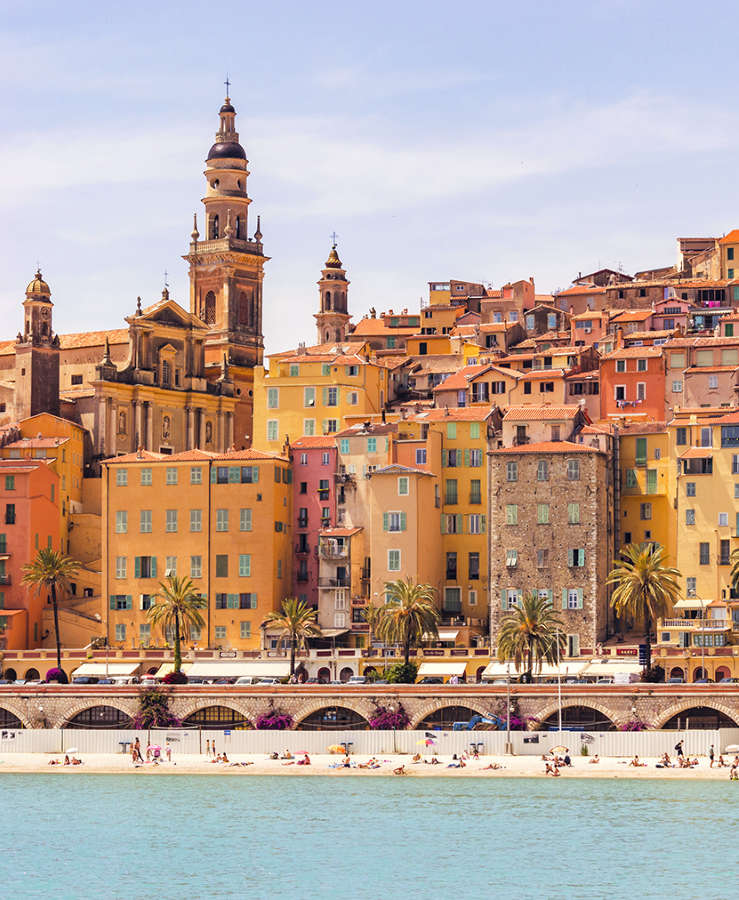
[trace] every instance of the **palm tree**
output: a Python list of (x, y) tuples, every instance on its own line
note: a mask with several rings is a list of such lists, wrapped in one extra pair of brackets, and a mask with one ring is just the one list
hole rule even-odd
[(378, 636), (382, 641), (403, 645), (405, 667), (409, 664), (411, 646), (416, 646), (429, 635), (432, 639), (438, 636), (439, 611), (434, 604), (434, 588), (427, 584), (416, 584), (410, 578), (386, 583), (385, 590), (389, 599), (381, 609), (376, 628)]
[(174, 625), (174, 672), (181, 672), (180, 628), (188, 624), (201, 628), (206, 624), (199, 610), (207, 607), (207, 601), (196, 590), (191, 580), (185, 576), (180, 577), (169, 575), (159, 586), (161, 591), (156, 594), (147, 614), (149, 619), (153, 624), (161, 626), (165, 630)]
[(57, 663), (57, 668), (61, 670), (61, 645), (59, 629), (57, 592), (65, 589), (69, 580), (76, 572), (80, 564), (76, 561), (58, 551), (48, 548), (40, 548), (32, 562), (24, 565), (23, 583), (36, 588), (37, 592), (46, 589), (51, 599), (53, 610)]
[(295, 657), (297, 646), (303, 647), (307, 638), (321, 636), (321, 630), (316, 621), (317, 611), (305, 602), (292, 597), (283, 598), (280, 610), (269, 612), (263, 623), (263, 626), (271, 626), (277, 629), (283, 637), (289, 637), (290, 645), (290, 677), (295, 674)]
[(555, 611), (548, 598), (539, 596), (538, 591), (531, 591), (524, 596), (520, 605), (513, 608), (501, 621), (498, 633), (497, 645), (498, 657), (500, 661), (512, 660), (519, 671), (525, 663), (524, 681), (531, 682), (534, 669), (540, 672), (543, 661), (555, 664), (559, 661), (564, 647), (564, 624)]
[(739, 547), (738, 549), (733, 550), (730, 558), (732, 566), (730, 573), (730, 584), (731, 588), (736, 590), (737, 586), (739, 586)]
[(657, 619), (668, 615), (680, 594), (679, 580), (682, 576), (678, 569), (664, 565), (668, 555), (661, 545), (650, 542), (639, 544), (630, 544), (621, 549), (621, 561), (615, 565), (609, 574), (606, 583), (615, 585), (611, 599), (611, 606), (619, 617), (632, 616), (635, 620), (644, 617), (647, 652), (647, 669), (651, 663), (651, 653), (650, 644), (652, 623)]
[(383, 614), (383, 607), (370, 604), (369, 604), (364, 608), (363, 613), (365, 621), (367, 622), (369, 627), (368, 636), (368, 647), (371, 648), (373, 636), (377, 633), (378, 626)]

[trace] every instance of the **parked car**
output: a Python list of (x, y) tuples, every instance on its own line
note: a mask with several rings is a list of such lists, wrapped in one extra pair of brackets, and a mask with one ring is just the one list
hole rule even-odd
[(680, 676), (675, 676), (669, 678), (667, 683), (672, 684), (680, 684), (684, 683), (684, 678)]
[(729, 677), (724, 677), (717, 683), (724, 684), (739, 684), (739, 678)]
[(426, 676), (422, 678), (416, 683), (425, 685), (428, 684), (432, 684), (436, 685), (445, 683), (442, 677), (432, 676)]
[(368, 683), (367, 677), (363, 675), (352, 675), (345, 684), (350, 685), (363, 685)]
[(72, 678), (72, 684), (87, 685), (96, 684), (99, 682), (99, 678), (95, 676), (76, 676)]
[(254, 676), (241, 676), (236, 679), (235, 685), (253, 685), (258, 683), (258, 679)]
[(260, 678), (257, 682), (257, 684), (262, 685), (275, 685), (280, 683), (280, 679), (276, 677), (270, 676)]

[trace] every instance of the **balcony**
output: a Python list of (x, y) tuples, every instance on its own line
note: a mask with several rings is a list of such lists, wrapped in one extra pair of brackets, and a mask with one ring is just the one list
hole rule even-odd
[(318, 489), (317, 492), (319, 501), (328, 502), (330, 493), (328, 489)]
[(8, 573), (0, 575), (0, 585), (7, 586), (11, 584), (11, 577)]
[(320, 547), (320, 556), (324, 559), (346, 559), (349, 555), (349, 550), (347, 544), (340, 544), (336, 541), (322, 541)]
[(319, 587), (324, 588), (350, 587), (351, 582), (348, 576), (342, 577), (319, 577), (318, 582)]
[(297, 543), (295, 550), (296, 554), (301, 555), (306, 555), (310, 553), (310, 546), (306, 543), (307, 544)]
[(296, 578), (297, 582), (304, 583), (309, 581), (309, 572), (302, 572), (298, 571)]
[(305, 517), (299, 517), (298, 520), (298, 528), (307, 528), (308, 526), (308, 520), (307, 516)]

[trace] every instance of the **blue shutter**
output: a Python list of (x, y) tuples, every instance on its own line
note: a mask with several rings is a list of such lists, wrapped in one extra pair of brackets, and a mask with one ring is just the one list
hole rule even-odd
[(117, 608), (117, 603), (116, 596), (114, 595), (110, 595), (109, 602), (109, 609), (114, 610)]

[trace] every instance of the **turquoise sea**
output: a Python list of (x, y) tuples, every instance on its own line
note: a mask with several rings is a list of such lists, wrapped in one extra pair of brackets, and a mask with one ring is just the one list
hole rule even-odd
[(0, 775), (0, 805), (3, 837), (0, 855), (0, 896), (7, 898), (126, 898), (132, 900), (191, 898), (413, 898), (487, 897), (496, 894), (514, 898), (641, 898), (724, 898), (735, 894), (735, 827), (739, 785), (728, 782), (508, 779), (435, 779), (166, 776), (162, 777), (66, 775)]

